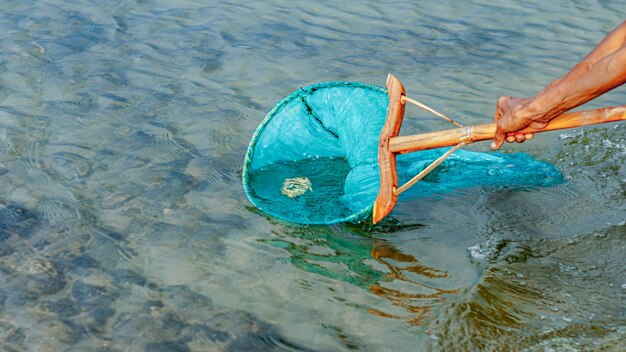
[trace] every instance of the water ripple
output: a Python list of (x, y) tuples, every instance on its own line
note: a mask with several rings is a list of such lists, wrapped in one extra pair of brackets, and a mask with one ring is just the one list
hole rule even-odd
[[(569, 181), (554, 188), (523, 191), (480, 189), (414, 202), (402, 202), (384, 225), (293, 226), (259, 214), (245, 200), (239, 177), (246, 147), (256, 126), (277, 101), (301, 86), (322, 81), (347, 80), (383, 85), (387, 72), (397, 73), (411, 94), (468, 124), (490, 122), (498, 95), (530, 96), (566, 71), (622, 19), (622, 1), (544, 2), (484, 1), (418, 3), (401, 0), (365, 3), (332, 1), (222, 1), (218, 3), (121, 0), (102, 4), (87, 0), (5, 1), (0, 16), (0, 186), (0, 338), (1, 350), (89, 350), (97, 346), (114, 350), (377, 350), (499, 349), (509, 345), (534, 350), (572, 346), (581, 349), (618, 346), (623, 332), (615, 315), (624, 284), (621, 280), (625, 182), (623, 125), (581, 129), (561, 139), (549, 134), (524, 145), (508, 146), (505, 152), (523, 151), (558, 165)], [(404, 132), (436, 129), (443, 126), (409, 110)], [(594, 102), (597, 106), (623, 104), (623, 90), (617, 89)]]

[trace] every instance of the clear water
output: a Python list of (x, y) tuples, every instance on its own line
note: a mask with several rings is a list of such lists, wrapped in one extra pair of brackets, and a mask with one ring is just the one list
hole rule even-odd
[[(569, 181), (556, 187), (523, 191), (479, 189), (399, 204), (392, 217), (379, 227), (347, 225), (295, 227), (266, 218), (248, 204), (239, 180), (244, 153), (254, 129), (273, 105), (298, 87), (322, 81), (347, 80), (383, 85), (387, 73), (393, 72), (403, 80), (410, 94), (464, 123), (490, 122), (497, 96), (504, 94), (528, 96), (567, 70), (624, 18), (622, 1), (481, 1), (415, 3), (411, 1), (357, 2), (323, 1), (29, 1), (5, 0), (0, 11), (0, 225), (0, 349), (10, 351), (105, 350), (109, 351), (304, 350), (324, 351), (499, 350), (620, 350), (626, 335), (626, 210), (625, 123), (538, 135), (532, 143), (505, 147), (507, 152), (522, 151), (558, 166)], [(435, 121), (408, 117), (405, 132), (448, 127)], [(622, 87), (587, 106), (596, 107), (624, 103), (626, 92)], [(486, 151), (487, 143), (471, 148)]]

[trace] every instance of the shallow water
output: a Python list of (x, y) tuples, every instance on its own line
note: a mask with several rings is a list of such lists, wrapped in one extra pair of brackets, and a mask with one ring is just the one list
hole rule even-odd
[[(625, 123), (537, 135), (533, 143), (506, 147), (505, 152), (522, 151), (558, 166), (568, 181), (555, 187), (521, 191), (478, 188), (401, 204), (381, 226), (353, 225), (297, 227), (266, 217), (247, 202), (239, 179), (245, 150), (255, 128), (274, 104), (300, 86), (333, 79), (382, 84), (390, 71), (403, 80), (410, 94), (466, 124), (488, 122), (499, 94), (528, 96), (567, 70), (623, 19), (621, 1), (435, 2), (417, 5), (412, 2), (265, 1), (118, 1), (102, 3), (76, 0), (7, 1), (0, 12), (0, 176), (0, 350), (73, 350), (154, 351), (256, 350), (375, 351), (426, 350), (619, 350), (626, 335), (626, 243), (626, 154)], [(443, 122), (408, 117), (405, 131), (444, 127)], [(623, 104), (626, 93), (622, 87), (586, 107)], [(486, 143), (471, 147), (486, 152)]]

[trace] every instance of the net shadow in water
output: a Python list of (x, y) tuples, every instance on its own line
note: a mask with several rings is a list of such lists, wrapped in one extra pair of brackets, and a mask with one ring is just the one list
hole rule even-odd
[[(275, 234), (275, 238), (260, 241), (285, 250), (289, 253), (288, 262), (300, 269), (327, 278), (352, 284), (383, 299), (384, 304), (372, 306), (360, 306), (372, 314), (380, 317), (404, 321), (419, 328), (432, 316), (432, 311), (444, 302), (447, 296), (457, 294), (461, 288), (448, 288), (451, 284), (448, 271), (423, 264), (416, 256), (406, 253), (391, 242), (383, 238), (371, 237), (365, 229), (356, 225), (343, 225), (334, 227), (310, 226), (289, 229)], [(395, 232), (409, 229), (414, 230), (424, 225), (399, 225), (388, 219), (383, 223), (382, 230)]]

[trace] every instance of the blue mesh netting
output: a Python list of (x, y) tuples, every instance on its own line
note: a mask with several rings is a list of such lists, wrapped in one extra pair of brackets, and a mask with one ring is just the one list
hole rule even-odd
[[(369, 216), (379, 188), (377, 157), (379, 135), (385, 121), (388, 101), (385, 88), (353, 82), (328, 82), (301, 88), (284, 99), (271, 110), (256, 131), (249, 146), (244, 164), (243, 181), (247, 196), (254, 205), (268, 214), (291, 222), (307, 224), (326, 224), (361, 221)], [(425, 196), (445, 193), (463, 188), (482, 186), (511, 187), (527, 187), (548, 186), (560, 182), (563, 178), (553, 165), (538, 161), (525, 154), (480, 153), (458, 150), (431, 174), (403, 194), (400, 198)], [(398, 175), (401, 183), (415, 175), (447, 149), (443, 148), (400, 155), (397, 159)]]

